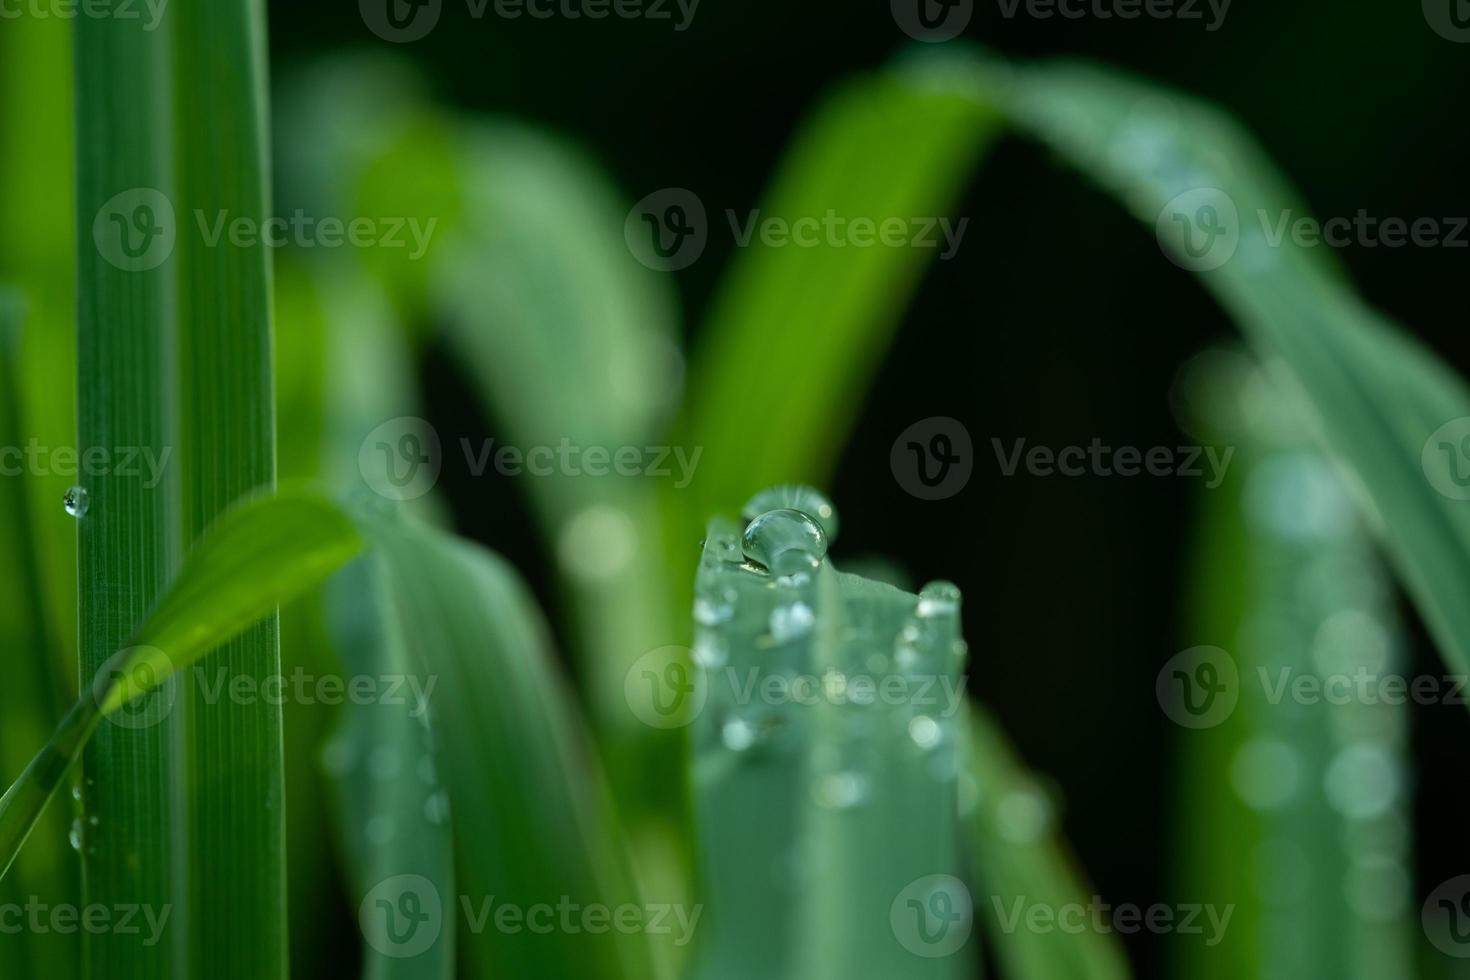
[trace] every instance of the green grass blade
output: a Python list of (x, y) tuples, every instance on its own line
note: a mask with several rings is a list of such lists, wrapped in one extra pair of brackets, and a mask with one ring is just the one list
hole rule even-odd
[[(686, 537), (698, 533), (707, 514), (733, 511), (758, 489), (783, 482), (825, 483), (870, 380), (934, 249), (911, 247), (770, 247), (757, 239), (737, 257), (722, 284), (691, 370), (690, 401), (679, 441), (705, 450), (683, 531)], [(996, 127), (995, 114), (958, 90), (932, 85), (918, 72), (882, 72), (842, 87), (808, 120), (779, 171), (761, 212), (762, 218), (821, 219), (830, 213), (844, 219), (902, 220), (947, 218)]]
[[(172, 454), (161, 483), (145, 487), (113, 474), (92, 479), (92, 516), (82, 523), (83, 671), (88, 676), (132, 627), (166, 580), (183, 548), (232, 501), (275, 480), (268, 258), (264, 244), (236, 245), (228, 235), (212, 241), (207, 228), (220, 221), (264, 223), (267, 205), (264, 122), (264, 24), (258, 0), (174, 4), (157, 23), (109, 16), (78, 21), (79, 232), (82, 241), (79, 393), (83, 445), (139, 447)], [(117, 936), (89, 937), (90, 963), (129, 975), (280, 976), (286, 970), (285, 858), (280, 709), (266, 702), (205, 704), (191, 685), (179, 712), (161, 727), (100, 736), (88, 759), (85, 804), (97, 832), (84, 849), (88, 897), (104, 904), (129, 900), (181, 909), (168, 941), (144, 952)], [(216, 664), (228, 676), (259, 684), (280, 671), (275, 623), (271, 620), (233, 642)], [(140, 839), (125, 838), (135, 825), (148, 828)]]
[(1094, 895), (1081, 879), (1054, 828), (1052, 805), (1043, 787), (1024, 768), (995, 722), (975, 707), (970, 728), (970, 773), (973, 791), (964, 802), (975, 878), (976, 913), (1006, 980), (1124, 980), (1131, 975), (1127, 960), (1115, 934), (1087, 928), (1077, 931), (1055, 928), (1045, 931), (1028, 929), (1026, 916), (1033, 907), (1055, 914), (1066, 907), (1088, 908)]
[(0, 803), (0, 866), (8, 868), (66, 771), (105, 718), (114, 723), (99, 730), (156, 728), (168, 715), (178, 696), (176, 675), (303, 592), (321, 582), (360, 551), (364, 544), (356, 526), (335, 504), (308, 491), (293, 491), (245, 503), (227, 513), (203, 538), (184, 563), (179, 576), (126, 644), (122, 644), (67, 716), (57, 733)]
[[(145, 33), (138, 21), (89, 17), (76, 20), (78, 297), (78, 437), (80, 447), (129, 447), (155, 460), (169, 459), (177, 448), (175, 359), (174, 269), (171, 263), (130, 271), (123, 250), (106, 257), (93, 236), (95, 221), (108, 233), (108, 203), (120, 220), (158, 218), (160, 209), (138, 210), (140, 204), (156, 205), (171, 180), (167, 28)], [(185, 831), (177, 819), (181, 773), (174, 761), (175, 718), (145, 727), (104, 726), (91, 742), (83, 762), (83, 901), (112, 907), (122, 904), (155, 910), (188, 908), (177, 851)], [(78, 528), (80, 676), (92, 678), (128, 639), (163, 590), (182, 552), (178, 465), (164, 465), (157, 481), (112, 470), (84, 479), (91, 506)], [(181, 977), (186, 928), (174, 917), (165, 939), (153, 945), (113, 933), (82, 937), (84, 974), (153, 980)], [(150, 262), (167, 243), (158, 236), (135, 240)], [(144, 220), (148, 233), (161, 225)]]
[[(176, 205), (180, 223), (177, 260), (179, 441), (183, 541), (192, 541), (238, 498), (275, 483), (275, 434), (269, 253), (265, 245), (210, 244), (200, 224), (219, 216), (262, 224), (269, 214), (264, 4), (259, 0), (196, 0), (171, 7), (173, 127)], [(182, 707), (182, 758), (189, 789), (185, 802), (190, 945), (186, 973), (191, 976), (258, 978), (286, 976), (288, 955), (283, 733), (281, 707), (262, 697), (249, 704), (226, 698), (212, 704), (201, 686), (190, 686)], [(273, 616), (249, 629), (211, 659), (212, 679), (261, 685), (281, 673), (278, 624)]]
[(510, 926), (496, 925), (502, 908), (513, 907), (526, 916), (534, 906), (571, 905), (608, 911), (640, 901), (627, 868), (625, 848), (592, 760), (582, 724), (553, 667), (545, 627), (528, 592), (508, 565), (480, 548), (415, 524), (390, 522), (377, 525), (371, 539), (411, 653), (436, 682), (429, 713), (436, 732), (455, 831), (457, 895), (438, 895), (443, 916), (457, 916), (466, 975), (471, 977), (548, 976), (643, 979), (652, 975), (645, 935), (567, 927), (531, 930), (524, 919)]
[[(711, 523), (697, 581), (695, 669), (679, 660), (650, 661), (636, 685), (649, 694), (644, 714), (678, 708), (693, 718), (694, 778), (702, 891), (708, 910), (697, 975), (704, 980), (732, 980), (743, 977), (959, 977), (972, 969), (969, 896), (959, 879), (957, 789), (963, 738), (957, 591), (940, 583), (917, 596), (838, 572), (828, 563), (783, 569), (772, 547), (764, 569), (757, 565), (767, 532), (741, 531), (724, 519)], [(790, 521), (788, 510), (756, 518)], [(929, 915), (943, 903), (943, 922)]]

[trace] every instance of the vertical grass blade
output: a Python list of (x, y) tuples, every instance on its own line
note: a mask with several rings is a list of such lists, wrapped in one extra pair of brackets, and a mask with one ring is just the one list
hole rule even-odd
[[(128, 252), (140, 248), (149, 262), (165, 247), (158, 203), (172, 183), (168, 31), (143, 32), (140, 21), (88, 16), (76, 24), (78, 183), (78, 438), (80, 447), (130, 447), (160, 460), (177, 449), (176, 313), (173, 263), (131, 268)], [(183, 773), (175, 761), (175, 720), (155, 711), (135, 727), (104, 723), (83, 759), (83, 899), (89, 904), (130, 905), (172, 915), (162, 942), (146, 946), (135, 936), (106, 933), (83, 937), (84, 975), (160, 980), (185, 976), (187, 894), (183, 886)], [(78, 525), (80, 676), (90, 678), (124, 645), (164, 587), (180, 557), (182, 528), (178, 491), (180, 466), (166, 466), (158, 483), (112, 470), (83, 479), (90, 506)], [(137, 215), (142, 231), (128, 224)]]
[[(83, 676), (91, 676), (126, 638), (169, 577), (184, 547), (233, 499), (274, 479), (268, 264), (264, 246), (241, 247), (205, 236), (201, 219), (262, 222), (265, 216), (263, 24), (260, 5), (253, 0), (191, 1), (171, 5), (160, 20), (86, 16), (77, 23), (79, 288), (79, 428), (82, 446), (135, 447), (161, 463), (153, 478), (109, 474), (88, 477), (89, 511), (80, 523)], [(84, 848), (86, 892), (91, 901), (173, 908), (167, 940), (149, 948), (115, 934), (88, 939), (88, 970), (115, 976), (282, 976), (287, 968), (280, 710), (257, 698), (250, 704), (203, 704), (196, 675), (177, 680), (178, 712), (133, 729), (105, 723), (84, 766), (89, 835)], [(267, 622), (232, 644), (217, 665), (228, 676), (262, 680), (280, 670), (274, 624)]]
[[(269, 254), (264, 244), (209, 243), (202, 226), (223, 216), (260, 227), (269, 216), (264, 5), (256, 0), (197, 0), (172, 6), (173, 100), (178, 209), (179, 455), (185, 466), (181, 485), (184, 540), (192, 540), (238, 497), (273, 484), (275, 477), (275, 431)], [(283, 741), (281, 707), (261, 697), (242, 704), (208, 695), (221, 682), (260, 685), (280, 673), (278, 623), (271, 617), (219, 652), (196, 676), (182, 705), (184, 773), (190, 787), (186, 802), (189, 898), (192, 915), (188, 975), (257, 978), (285, 976), (288, 952)]]

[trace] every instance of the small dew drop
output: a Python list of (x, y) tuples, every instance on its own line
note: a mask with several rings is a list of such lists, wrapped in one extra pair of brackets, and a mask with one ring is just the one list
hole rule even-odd
[(388, 844), (393, 838), (395, 833), (394, 821), (389, 817), (378, 816), (369, 820), (365, 828), (365, 834), (369, 842), (378, 845)]
[(83, 797), (83, 791), (81, 786), (79, 783), (73, 785), (71, 792), (72, 798), (76, 801), (81, 801)]
[(940, 581), (928, 584), (922, 589), (916, 613), (919, 618), (929, 618), (945, 615), (952, 615), (958, 611), (961, 595), (959, 588), (948, 582)]
[(80, 852), (83, 846), (83, 826), (79, 817), (72, 824), (68, 837), (70, 845), (73, 850)]
[(862, 774), (852, 771), (844, 771), (827, 775), (820, 780), (816, 788), (816, 799), (818, 804), (826, 808), (839, 810), (855, 808), (866, 800), (868, 793), (868, 781)]
[(722, 727), (721, 734), (722, 740), (726, 747), (733, 751), (740, 752), (749, 748), (754, 744), (756, 733), (754, 728), (747, 720), (740, 718), (730, 718)]
[(725, 642), (716, 634), (703, 634), (696, 639), (692, 652), (693, 658), (697, 665), (707, 670), (713, 670), (722, 667), (728, 659)]
[(371, 776), (375, 779), (386, 781), (395, 778), (400, 772), (402, 763), (398, 750), (393, 746), (380, 746), (374, 750), (369, 759), (369, 769)]
[(816, 622), (815, 614), (807, 604), (799, 601), (789, 605), (779, 606), (770, 613), (769, 626), (771, 635), (778, 643), (787, 642), (811, 632)]
[(1041, 793), (1031, 789), (1011, 791), (998, 801), (995, 818), (1002, 836), (1015, 843), (1029, 843), (1038, 840), (1048, 831), (1051, 821), (1051, 808), (1049, 802)]
[(942, 739), (943, 733), (941, 726), (932, 717), (925, 715), (917, 715), (908, 722), (908, 734), (915, 745), (924, 750), (928, 750), (937, 746)]
[(426, 799), (424, 809), (426, 819), (432, 824), (441, 825), (449, 815), (449, 802), (447, 794), (442, 790), (432, 794)]
[(703, 596), (696, 598), (694, 606), (694, 618), (697, 623), (708, 626), (713, 626), (727, 621), (733, 616), (734, 608), (732, 604), (714, 602)]
[(86, 488), (79, 486), (72, 486), (63, 494), (63, 502), (66, 512), (74, 518), (81, 519), (87, 514), (90, 502), (89, 492)]

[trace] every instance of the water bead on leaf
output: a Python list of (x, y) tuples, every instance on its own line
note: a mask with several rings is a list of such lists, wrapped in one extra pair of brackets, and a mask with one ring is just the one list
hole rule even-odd
[(63, 504), (66, 511), (70, 516), (80, 519), (86, 515), (89, 507), (89, 493), (86, 488), (79, 486), (72, 486), (63, 494)]
[(750, 522), (743, 535), (742, 550), (747, 558), (780, 575), (785, 575), (815, 567), (827, 554), (827, 538), (820, 525), (804, 512), (788, 509), (780, 509), (761, 514)]
[(762, 490), (753, 496), (742, 508), (742, 518), (748, 523), (761, 515), (774, 510), (793, 510), (801, 512), (813, 519), (822, 529), (829, 542), (835, 541), (838, 534), (838, 515), (832, 503), (821, 493), (813, 488), (802, 485), (781, 485)]

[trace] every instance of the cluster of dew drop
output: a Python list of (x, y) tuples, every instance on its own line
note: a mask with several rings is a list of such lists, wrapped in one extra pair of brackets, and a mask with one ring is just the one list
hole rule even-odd
[[(787, 647), (811, 633), (818, 622), (811, 600), (815, 577), (838, 530), (838, 517), (832, 504), (815, 489), (782, 485), (755, 495), (741, 511), (745, 522), (738, 555), (747, 571), (770, 576), (769, 587), (790, 594), (769, 613), (767, 642), (777, 648)], [(959, 588), (948, 582), (934, 582), (922, 589), (911, 617), (894, 641), (891, 659), (876, 651), (867, 663), (878, 674), (894, 668), (907, 673), (953, 674), (964, 658), (964, 643), (955, 637), (960, 600)], [(869, 712), (852, 712), (845, 746), (823, 765), (813, 787), (814, 800), (823, 808), (854, 811), (869, 801), (871, 774), (856, 759), (873, 734)], [(901, 734), (937, 782), (955, 781), (959, 771), (954, 719), (918, 708), (901, 722)], [(733, 618), (736, 593), (730, 590), (720, 594), (710, 591), (696, 601), (695, 618), (701, 628), (695, 646), (695, 661), (705, 668), (726, 663), (726, 650), (720, 628)], [(721, 722), (721, 741), (730, 751), (743, 752), (760, 743), (765, 732), (760, 720), (737, 713)], [(820, 681), (828, 693), (845, 689), (849, 678), (831, 670)], [(736, 560), (731, 544), (720, 542), (716, 549), (727, 562)]]

